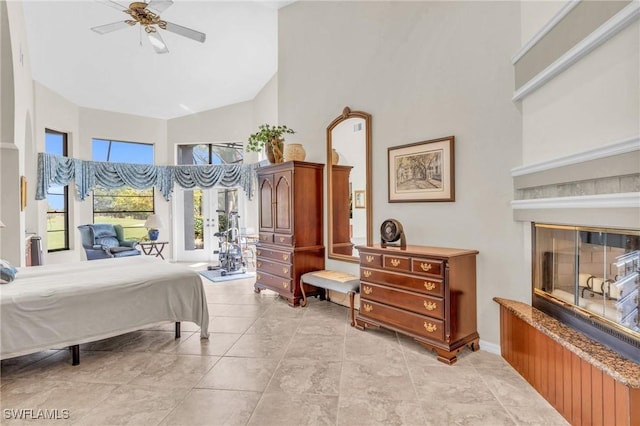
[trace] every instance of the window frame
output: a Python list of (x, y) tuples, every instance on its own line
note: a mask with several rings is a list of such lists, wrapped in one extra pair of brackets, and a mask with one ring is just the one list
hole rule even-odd
[[(47, 224), (47, 252), (51, 253), (71, 250), (70, 249), (69, 215), (69, 194), (68, 185), (61, 185), (63, 188), (63, 194), (52, 194), (47, 189), (47, 196), (52, 195), (58, 196), (63, 195), (63, 211), (64, 231), (50, 231)], [(67, 157), (68, 155), (68, 133), (54, 130), (53, 129), (45, 128), (45, 152), (47, 152), (46, 147), (46, 139), (48, 134), (57, 135), (62, 137), (62, 156)], [(60, 248), (49, 249), (49, 236), (51, 232), (64, 232), (64, 246)], [(59, 214), (62, 212), (53, 211), (49, 210), (49, 204), (47, 201), (47, 221), (50, 214)]]
[[(143, 145), (151, 147), (152, 163), (137, 163), (140, 164), (155, 164), (155, 144), (151, 143), (126, 141), (95, 137), (92, 137), (92, 160), (96, 161), (113, 162), (122, 162), (127, 163), (127, 161), (113, 161), (110, 159), (112, 152), (112, 144), (137, 145)], [(103, 198), (110, 198), (114, 200), (118, 197), (136, 197), (131, 195), (97, 195), (94, 188), (92, 199), (92, 222), (96, 224), (96, 214), (104, 216), (105, 215), (116, 217), (119, 215), (134, 214), (139, 214), (144, 213), (147, 217), (151, 214), (155, 214), (155, 191), (153, 187), (141, 191), (150, 191), (150, 195), (141, 195), (137, 197), (150, 197), (152, 210), (112, 210), (104, 211), (100, 210), (96, 211), (96, 199)], [(108, 142), (109, 146), (106, 153), (107, 159), (95, 159), (94, 145), (96, 141)], [(127, 229), (132, 229), (132, 227), (127, 227), (123, 226), (126, 234)], [(124, 186), (116, 189), (132, 188), (128, 186)]]

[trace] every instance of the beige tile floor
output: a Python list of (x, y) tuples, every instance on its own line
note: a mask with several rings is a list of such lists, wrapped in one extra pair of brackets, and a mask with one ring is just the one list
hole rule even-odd
[[(81, 365), (71, 367), (69, 351), (64, 348), (2, 361), (0, 388), (1, 424), (74, 425), (480, 425), (564, 425), (565, 420), (499, 356), (483, 351), (471, 353), (467, 348), (461, 353), (457, 364), (449, 367), (437, 361), (435, 355), (406, 338), (385, 330), (358, 331), (348, 325), (348, 308), (312, 298), (307, 308), (291, 308), (272, 292), (253, 293), (253, 279), (216, 283), (205, 280), (210, 318), (210, 340), (200, 340), (197, 325), (183, 322), (181, 339), (174, 339), (172, 323), (161, 324), (139, 331), (81, 346)], [(20, 421), (8, 418), (11, 409), (54, 410), (68, 410), (69, 419)]]

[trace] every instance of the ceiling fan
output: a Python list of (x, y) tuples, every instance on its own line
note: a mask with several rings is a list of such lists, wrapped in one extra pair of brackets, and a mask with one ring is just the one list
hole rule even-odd
[(160, 14), (174, 3), (172, 0), (150, 0), (148, 3), (144, 2), (133, 2), (126, 6), (114, 0), (96, 0), (101, 3), (119, 10), (129, 15), (131, 19), (116, 22), (91, 28), (94, 31), (100, 34), (106, 34), (117, 30), (134, 26), (139, 23), (146, 33), (153, 48), (159, 54), (168, 53), (169, 51), (157, 28), (163, 29), (199, 42), (204, 42), (207, 34), (160, 19)]

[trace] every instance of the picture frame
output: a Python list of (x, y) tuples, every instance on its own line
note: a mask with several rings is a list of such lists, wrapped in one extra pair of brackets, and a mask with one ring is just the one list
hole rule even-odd
[(366, 208), (366, 194), (365, 190), (355, 190), (354, 193), (354, 207), (359, 209), (363, 209)]
[(20, 179), (20, 201), (21, 211), (24, 211), (27, 205), (27, 181), (25, 176), (21, 176)]
[(455, 188), (454, 135), (446, 137), (397, 146), (388, 148), (388, 202), (455, 202)]

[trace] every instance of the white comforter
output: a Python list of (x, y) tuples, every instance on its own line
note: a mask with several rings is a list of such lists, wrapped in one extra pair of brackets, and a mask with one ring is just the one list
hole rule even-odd
[(201, 338), (207, 338), (209, 317), (206, 298), (201, 278), (197, 273), (182, 266), (171, 264), (153, 257), (137, 256), (23, 268), (19, 268), (15, 281), (0, 286), (0, 360), (52, 348), (58, 348), (97, 340), (133, 331), (152, 324), (164, 321), (191, 321), (201, 326)]

